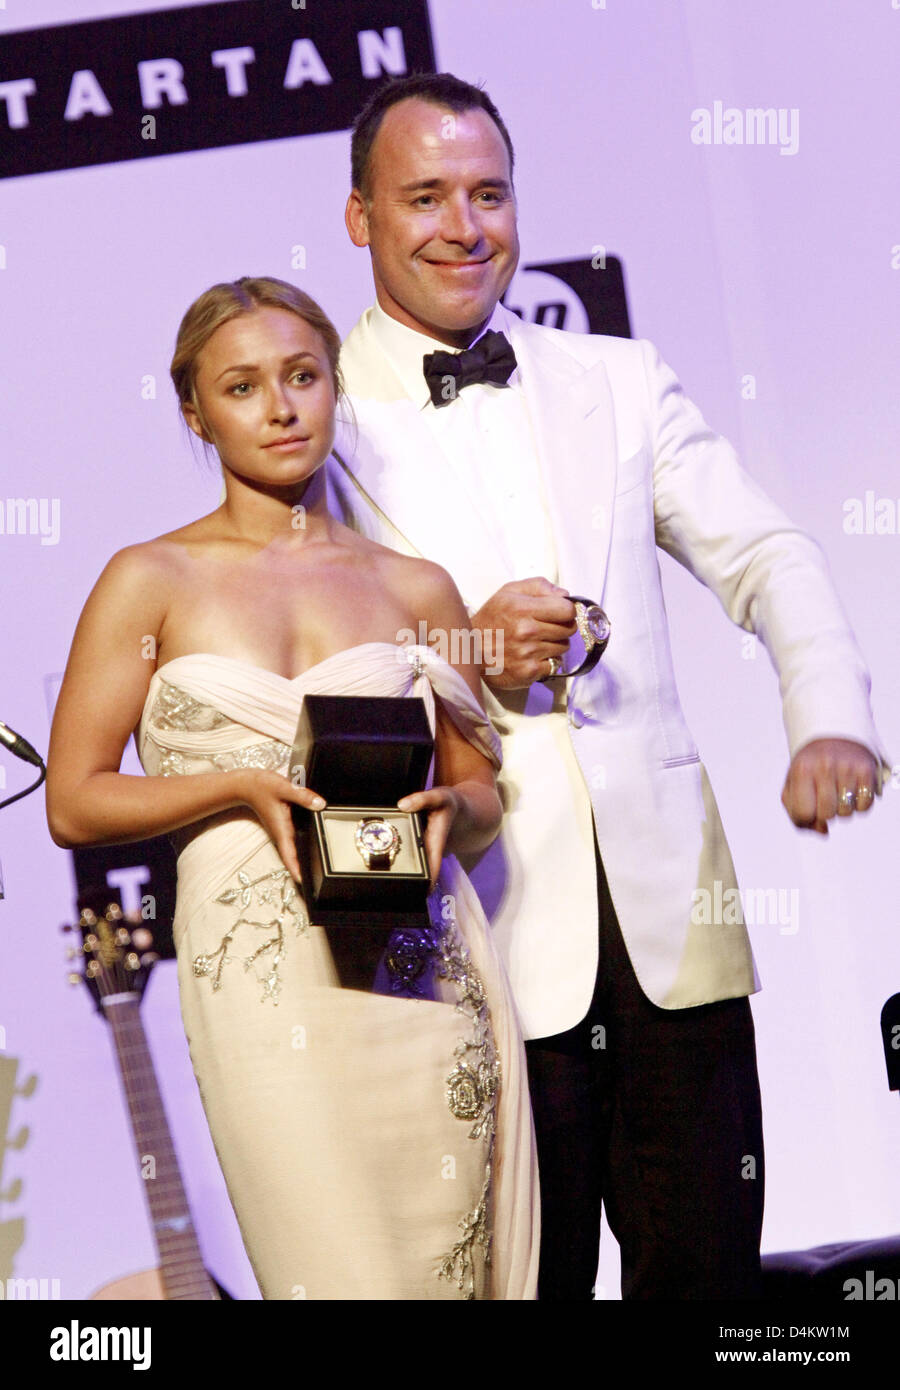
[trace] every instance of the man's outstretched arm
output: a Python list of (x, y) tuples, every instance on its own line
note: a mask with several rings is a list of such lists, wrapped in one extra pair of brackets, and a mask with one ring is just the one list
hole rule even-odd
[(671, 371), (649, 343), (642, 343), (654, 437), (654, 503), (657, 543), (715, 593), (731, 619), (764, 643), (778, 675), (791, 760), (781, 799), (794, 824), (826, 835), (828, 819), (870, 809), (889, 767), (870, 712), (870, 675), (832, 582), (820, 547), (785, 515), (740, 466), (733, 448), (707, 426)]

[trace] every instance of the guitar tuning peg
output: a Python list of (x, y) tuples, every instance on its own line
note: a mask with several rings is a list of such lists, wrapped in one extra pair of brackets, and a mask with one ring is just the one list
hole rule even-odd
[(121, 907), (118, 903), (113, 902), (107, 906), (105, 915), (110, 922), (117, 921), (121, 919), (123, 915)]
[(67, 977), (67, 980), (70, 985), (79, 985), (82, 981), (82, 976), (76, 972), (70, 972)]
[(66, 959), (70, 960), (74, 959), (78, 957), (80, 953), (77, 948), (71, 947), (66, 950)]
[(120, 945), (126, 945), (130, 943), (131, 939), (130, 935), (127, 929), (123, 927), (120, 927), (115, 934), (116, 943)]
[(97, 915), (89, 908), (83, 908), (80, 914), (79, 923), (80, 926), (92, 926), (96, 924), (97, 920)]
[(140, 969), (140, 961), (136, 953), (132, 951), (127, 954), (124, 962), (126, 969), (133, 971)]

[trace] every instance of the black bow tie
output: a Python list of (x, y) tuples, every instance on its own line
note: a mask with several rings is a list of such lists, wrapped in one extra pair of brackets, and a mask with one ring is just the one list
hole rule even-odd
[(438, 351), (423, 356), (423, 370), (434, 406), (440, 408), (453, 400), (461, 389), (473, 383), (487, 383), (499, 386), (504, 386), (518, 363), (513, 348), (503, 333), (492, 331), (483, 335), (473, 348), (457, 353)]

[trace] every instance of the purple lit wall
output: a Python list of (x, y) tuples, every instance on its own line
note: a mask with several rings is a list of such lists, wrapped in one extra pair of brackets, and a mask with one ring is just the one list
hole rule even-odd
[[(523, 262), (585, 257), (601, 246), (624, 261), (634, 335), (655, 341), (713, 425), (734, 441), (753, 476), (820, 541), (872, 672), (875, 713), (889, 756), (900, 758), (898, 310), (900, 295), (900, 189), (896, 178), (898, 0), (851, 6), (808, 0), (723, 5), (716, 0), (527, 0), (429, 0), (437, 67), (486, 84), (516, 143)], [(261, 273), (293, 279), (320, 300), (344, 334), (372, 298), (367, 254), (351, 247), (341, 220), (348, 184), (349, 132), (341, 131), (19, 177), (0, 183), (0, 338), (3, 356), (0, 496), (42, 499), (58, 507), (58, 534), (0, 534), (2, 595), (0, 717), (46, 751), (52, 677), (61, 673), (83, 600), (112, 551), (179, 525), (218, 505), (219, 481), (189, 450), (166, 375), (177, 323), (190, 300), (214, 281)], [(751, 930), (764, 990), (754, 999), (767, 1146), (766, 1250), (900, 1232), (900, 1100), (886, 1088), (878, 1020), (882, 1002), (900, 987), (896, 872), (900, 762), (871, 815), (838, 825), (826, 841), (794, 831), (778, 800), (787, 763), (776, 682), (765, 652), (730, 624), (710, 595), (668, 560), (663, 566), (681, 694), (718, 797), (739, 877), (746, 887), (781, 890), (788, 912)], [(15, 1058), (17, 1087), (37, 1074), (33, 1095), (14, 1095), (4, 1144), (29, 1127), (20, 1147), (0, 1149), (0, 1244), (24, 1221), (9, 1273), (59, 1280), (62, 1297), (84, 1298), (104, 1282), (156, 1263), (106, 1027), (66, 978), (59, 924), (73, 917), (71, 857), (50, 842), (40, 793), (0, 815), (0, 853), (6, 897), (0, 904), (0, 1115), (5, 1111)], [(258, 1297), (210, 1143), (184, 1043), (173, 963), (156, 969), (144, 1016), (208, 1266), (237, 1297)], [(3, 62), (4, 33), (164, 7), (144, 0), (9, 0), (0, 11), (0, 83), (16, 76)], [(723, 110), (773, 108), (783, 116), (767, 144), (724, 143)], [(601, 1296), (618, 1298), (617, 1254), (608, 1234), (600, 1245)], [(29, 781), (27, 767), (0, 753), (0, 800)], [(0, 158), (9, 131), (0, 101)]]

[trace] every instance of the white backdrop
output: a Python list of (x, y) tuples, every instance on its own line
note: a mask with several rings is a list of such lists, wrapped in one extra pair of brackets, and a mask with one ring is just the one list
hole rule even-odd
[[(437, 67), (486, 84), (514, 136), (523, 262), (587, 256), (600, 244), (624, 259), (634, 334), (655, 341), (713, 424), (736, 443), (749, 470), (821, 542), (873, 674), (874, 710), (889, 753), (899, 758), (897, 364), (900, 281), (900, 195), (896, 181), (898, 0), (758, 0), (753, 6), (694, 0), (430, 0)], [(83, 600), (111, 552), (211, 510), (219, 498), (218, 480), (189, 452), (166, 373), (178, 320), (190, 301), (211, 282), (254, 273), (292, 278), (317, 297), (345, 333), (372, 297), (367, 255), (349, 245), (341, 217), (349, 179), (348, 131), (34, 176), (2, 183), (0, 310), (3, 355), (2, 496), (58, 499), (59, 539), (0, 533), (3, 596), (0, 716), (45, 752), (49, 730), (45, 680), (62, 669)], [(765, 653), (729, 624), (713, 598), (668, 560), (663, 565), (682, 699), (713, 781), (742, 884), (797, 893), (795, 920), (752, 929), (764, 990), (755, 1000), (768, 1165), (765, 1250), (900, 1232), (900, 1103), (887, 1090), (878, 1022), (882, 1002), (900, 986), (895, 899), (900, 764), (871, 816), (838, 826), (826, 841), (793, 830), (778, 801), (787, 761), (776, 683)], [(25, 1224), (11, 1273), (59, 1280), (62, 1297), (82, 1298), (103, 1282), (156, 1262), (105, 1025), (66, 980), (59, 923), (72, 919), (71, 859), (49, 841), (40, 793), (1, 815), (0, 1044), (37, 1091), (13, 1099), (7, 1141), (27, 1124), (25, 1146), (0, 1153), (0, 1252), (15, 1220)], [(180, 1025), (173, 964), (157, 968), (144, 1013), (207, 1263), (236, 1296), (258, 1298), (208, 1139)], [(700, 111), (716, 104), (784, 109), (798, 146), (694, 143)], [(0, 13), (0, 81), (3, 32), (162, 7), (143, 0), (9, 0)], [(845, 517), (866, 494), (885, 499), (880, 534), (848, 534)], [(601, 1243), (600, 1296), (618, 1298), (617, 1256), (611, 1238)], [(25, 766), (0, 755), (8, 795), (30, 780)], [(298, 243), (306, 249), (305, 271), (291, 265)]]

